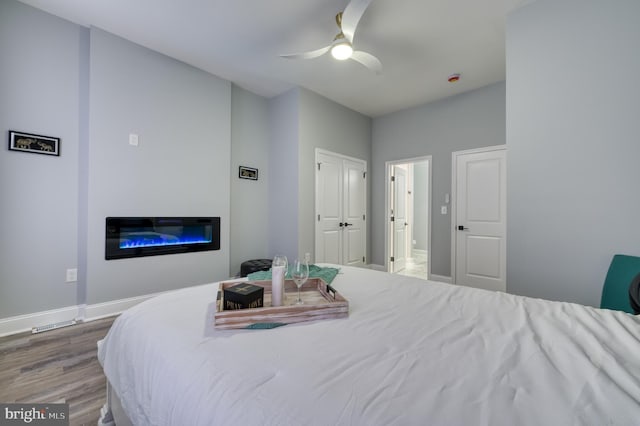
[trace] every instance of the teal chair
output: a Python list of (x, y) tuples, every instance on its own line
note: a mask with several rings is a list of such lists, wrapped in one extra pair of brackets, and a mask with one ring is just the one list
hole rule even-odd
[(634, 312), (630, 304), (629, 297), (629, 287), (632, 281), (640, 272), (640, 257), (616, 254), (613, 258), (607, 274), (603, 288), (600, 307), (606, 309), (618, 310), (633, 314)]

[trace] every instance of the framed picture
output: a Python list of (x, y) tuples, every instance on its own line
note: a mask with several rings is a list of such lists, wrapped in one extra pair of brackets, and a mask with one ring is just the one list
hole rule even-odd
[(57, 156), (60, 156), (60, 139), (58, 138), (40, 135), (19, 132), (10, 130), (9, 133), (9, 150), (34, 153)]
[(243, 166), (239, 166), (239, 178), (244, 179), (254, 180), (258, 180), (258, 169)]

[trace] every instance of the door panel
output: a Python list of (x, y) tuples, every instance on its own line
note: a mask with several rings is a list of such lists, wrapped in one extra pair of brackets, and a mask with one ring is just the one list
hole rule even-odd
[(490, 159), (488, 160), (468, 161), (466, 164), (466, 181), (467, 189), (466, 212), (466, 217), (465, 221), (490, 222), (496, 223), (501, 221), (501, 213), (500, 194), (501, 190), (500, 181), (501, 178), (500, 159)]
[(357, 266), (363, 264), (363, 257), (364, 253), (362, 229), (347, 229), (344, 231), (345, 239), (345, 249), (346, 257), (343, 264)]
[(326, 220), (330, 220), (334, 221), (340, 219), (341, 215), (340, 191), (338, 190), (340, 185), (340, 174), (338, 165), (331, 163), (325, 163), (320, 173), (322, 177), (321, 182), (321, 192), (322, 196), (321, 213), (322, 217)]
[(466, 235), (466, 251), (465, 255), (466, 261), (466, 275), (482, 278), (500, 279), (500, 256), (501, 242), (500, 238), (482, 236)]
[(506, 149), (499, 149), (484, 152), (462, 153), (455, 154), (456, 180), (456, 206), (455, 229), (456, 240), (455, 259), (456, 283), (464, 285), (493, 290), (506, 291)]
[(321, 262), (341, 264), (341, 231), (333, 230), (335, 231), (325, 231), (322, 236), (322, 243), (320, 249), (320, 253), (316, 253), (316, 257), (320, 259)]
[(406, 234), (402, 226), (401, 229), (396, 229), (394, 237), (394, 272), (400, 271), (404, 269), (406, 265), (406, 255), (405, 251), (406, 243)]

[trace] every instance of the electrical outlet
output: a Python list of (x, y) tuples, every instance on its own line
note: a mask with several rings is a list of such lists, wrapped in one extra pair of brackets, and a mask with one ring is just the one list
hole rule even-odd
[(67, 269), (66, 272), (66, 282), (70, 283), (78, 281), (77, 280), (77, 269), (75, 268), (71, 269)]

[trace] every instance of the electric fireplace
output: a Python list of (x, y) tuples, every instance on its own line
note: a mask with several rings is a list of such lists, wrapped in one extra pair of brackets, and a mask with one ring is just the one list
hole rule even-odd
[(105, 260), (204, 251), (220, 249), (220, 217), (106, 217)]

